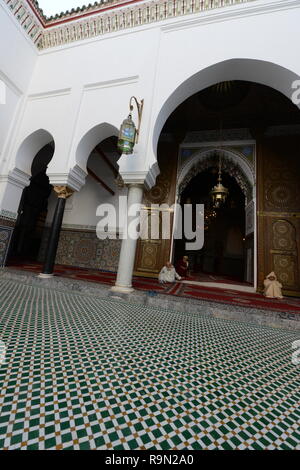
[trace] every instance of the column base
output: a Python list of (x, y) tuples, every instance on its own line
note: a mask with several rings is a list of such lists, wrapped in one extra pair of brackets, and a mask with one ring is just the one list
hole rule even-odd
[(54, 274), (48, 274), (40, 273), (38, 276), (38, 278), (43, 279), (50, 279), (54, 277)]
[(125, 287), (116, 285), (111, 288), (111, 292), (121, 293), (125, 294), (129, 294), (134, 292), (134, 289), (131, 287)]

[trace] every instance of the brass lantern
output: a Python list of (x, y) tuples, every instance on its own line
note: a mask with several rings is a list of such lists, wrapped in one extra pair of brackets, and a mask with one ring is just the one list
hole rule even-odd
[[(126, 119), (123, 122), (120, 129), (118, 143), (118, 148), (122, 154), (128, 155), (133, 153), (134, 147), (136, 143), (138, 143), (144, 103), (144, 99), (139, 103), (137, 99), (133, 96), (130, 100), (130, 113)], [(132, 118), (132, 112), (134, 108), (133, 103), (135, 101), (137, 108), (139, 122), (138, 120), (138, 127), (136, 128), (135, 124)]]
[(219, 162), (219, 166), (218, 185), (214, 186), (210, 194), (212, 198), (214, 208), (218, 209), (219, 208), (225, 203), (229, 193), (228, 189), (223, 186), (222, 181), (222, 172), (221, 161), (221, 157), (220, 155)]
[(132, 119), (132, 115), (130, 113), (129, 115), (123, 122), (120, 129), (118, 143), (118, 148), (122, 154), (132, 154), (136, 140), (136, 128), (134, 123)]

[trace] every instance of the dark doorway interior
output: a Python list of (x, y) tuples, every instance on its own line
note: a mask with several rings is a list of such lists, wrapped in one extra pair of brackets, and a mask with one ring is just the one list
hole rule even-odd
[(30, 180), (30, 185), (24, 189), (20, 203), (18, 213), (18, 217), (15, 229), (9, 257), (9, 262), (18, 261), (37, 261), (41, 243), (43, 231), (47, 215), (48, 207), (48, 199), (51, 193), (52, 187), (49, 182), (46, 172), (48, 165), (52, 158), (54, 151), (54, 143), (50, 143), (43, 147), (33, 160), (31, 170), (32, 176)]
[(186, 240), (177, 240), (175, 243), (175, 262), (185, 255), (189, 255), (191, 274), (197, 278), (197, 275), (208, 274), (218, 277), (223, 277), (241, 282), (245, 280), (245, 196), (234, 178), (223, 171), (222, 177), (222, 181), (225, 187), (229, 189), (229, 195), (225, 204), (219, 209), (214, 209), (211, 201), (210, 192), (217, 180), (217, 168), (212, 167), (194, 177), (182, 194), (181, 204), (192, 203), (193, 205), (197, 204), (205, 204), (205, 240), (203, 250), (195, 251), (185, 252), (185, 246)]

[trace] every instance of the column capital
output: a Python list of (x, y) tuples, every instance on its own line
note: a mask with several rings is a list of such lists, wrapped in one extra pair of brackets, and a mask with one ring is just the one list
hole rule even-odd
[[(139, 169), (137, 164), (136, 168), (133, 167), (133, 162), (129, 162), (128, 165), (130, 164), (132, 168), (122, 169), (120, 166), (120, 175), (122, 179), (126, 185), (135, 184), (140, 184), (145, 186), (146, 190), (150, 190), (156, 183), (156, 179), (160, 172), (158, 164), (156, 163), (146, 169)], [(124, 166), (125, 168), (125, 163)]]
[(70, 169), (65, 173), (52, 173), (48, 169), (47, 174), (52, 185), (53, 186), (66, 186), (76, 192), (79, 192), (86, 182), (87, 172), (86, 170), (82, 169), (79, 165), (75, 165), (74, 167)]
[(142, 183), (126, 183), (125, 186), (129, 188), (144, 188), (144, 184)]
[(74, 191), (67, 186), (54, 186), (53, 188), (58, 198), (63, 199), (67, 199), (73, 195)]

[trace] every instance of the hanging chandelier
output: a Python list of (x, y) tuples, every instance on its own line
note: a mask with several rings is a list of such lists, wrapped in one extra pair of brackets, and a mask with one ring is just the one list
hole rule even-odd
[(212, 199), (213, 205), (214, 208), (218, 209), (225, 203), (229, 193), (228, 189), (223, 186), (222, 181), (222, 166), (221, 155), (220, 153), (219, 160), (219, 164), (218, 185), (214, 186), (210, 193)]

